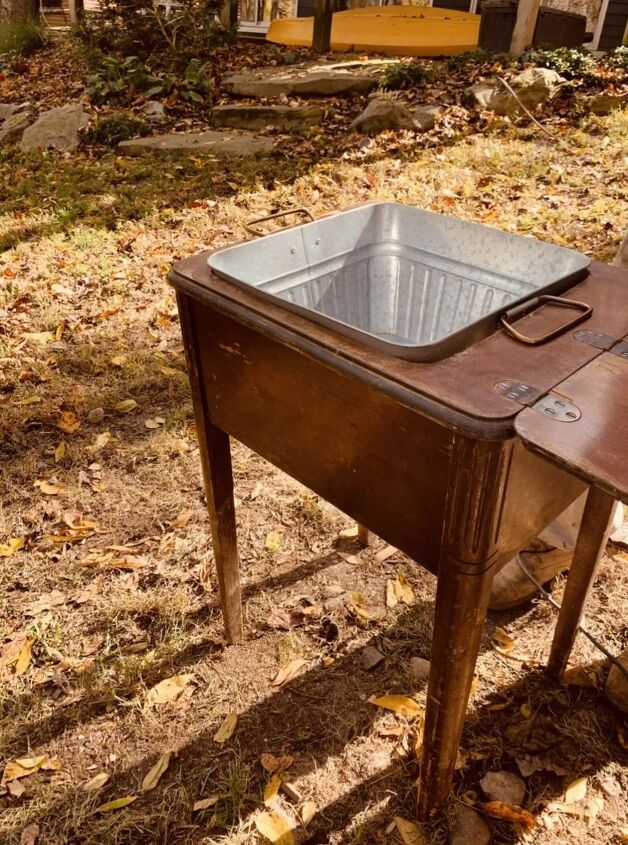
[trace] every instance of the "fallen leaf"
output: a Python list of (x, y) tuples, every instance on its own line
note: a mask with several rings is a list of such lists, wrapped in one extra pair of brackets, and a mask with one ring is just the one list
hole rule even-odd
[(24, 548), (25, 544), (25, 537), (11, 537), (7, 544), (0, 544), (0, 557), (8, 557), (12, 555), (17, 551)]
[(416, 717), (422, 715), (423, 710), (419, 704), (413, 699), (407, 696), (401, 695), (387, 695), (381, 697), (369, 699), (370, 703), (378, 707), (390, 710), (406, 717)]
[(351, 565), (358, 565), (362, 562), (359, 557), (355, 555), (342, 552), (338, 552), (339, 557), (347, 563)]
[(173, 529), (181, 528), (185, 527), (189, 523), (195, 513), (191, 510), (184, 510), (170, 523), (170, 527)]
[(271, 628), (281, 630), (290, 630), (293, 626), (293, 622), (292, 615), (286, 610), (282, 608), (274, 608), (269, 615), (267, 619), (267, 625)]
[(225, 718), (213, 738), (215, 742), (222, 744), (230, 739), (237, 725), (238, 715), (236, 712), (230, 712)]
[(493, 633), (493, 638), (500, 648), (505, 652), (509, 652), (513, 651), (515, 644), (515, 640), (502, 628), (496, 627)]
[(173, 701), (178, 697), (193, 678), (193, 674), (177, 674), (158, 683), (148, 691), (145, 704), (145, 708), (149, 709), (154, 706), (164, 704)]
[(60, 429), (68, 433), (74, 433), (80, 428), (81, 424), (79, 417), (74, 411), (62, 411), (56, 425)]
[(93, 444), (90, 448), (90, 451), (93, 453), (100, 451), (106, 447), (110, 443), (112, 439), (112, 435), (108, 430), (97, 435)]
[(622, 845), (628, 845), (628, 827), (624, 827), (620, 829), (620, 836), (622, 843)]
[(128, 413), (132, 411), (137, 408), (138, 404), (135, 399), (126, 399), (119, 402), (114, 406), (115, 410), (121, 413)]
[(15, 675), (19, 676), (25, 673), (30, 665), (33, 641), (31, 639), (27, 639), (24, 643), (17, 660), (15, 668)]
[(104, 813), (124, 808), (137, 800), (137, 796), (125, 796), (105, 803), (96, 808), (93, 812), (94, 814), (99, 813)]
[(348, 609), (352, 614), (360, 617), (368, 621), (374, 620), (380, 618), (381, 615), (379, 611), (369, 608), (365, 598), (362, 593), (356, 592), (351, 592), (349, 596), (349, 600), (347, 604)]
[(97, 791), (103, 787), (108, 781), (110, 777), (108, 773), (102, 772), (93, 777), (82, 786), (83, 791), (89, 792), (93, 792)]
[(21, 833), (19, 845), (35, 845), (40, 832), (40, 827), (36, 824), (29, 824)]
[(572, 686), (588, 688), (596, 688), (598, 684), (595, 670), (582, 665), (578, 665), (566, 669), (562, 674), (560, 680), (562, 686)]
[(291, 826), (286, 818), (275, 812), (271, 813), (264, 812), (259, 814), (255, 818), (255, 824), (259, 833), (275, 845), (294, 845), (294, 838)]
[(144, 425), (146, 429), (153, 430), (160, 428), (160, 423), (154, 418), (148, 418), (144, 420)]
[(488, 816), (495, 818), (504, 820), (521, 826), (525, 832), (529, 832), (539, 825), (536, 818), (530, 813), (520, 807), (497, 801), (492, 801), (484, 803), (476, 803), (475, 806)]
[(399, 601), (407, 605), (413, 605), (415, 602), (415, 597), (412, 588), (403, 574), (399, 573), (393, 583), (394, 592)]
[(587, 790), (587, 777), (581, 777), (568, 785), (563, 794), (562, 799), (565, 804), (573, 804), (582, 800), (585, 798)]
[(196, 800), (192, 806), (192, 812), (196, 812), (204, 810), (215, 805), (220, 799), (220, 794), (209, 795), (207, 798)]
[(278, 531), (272, 531), (267, 534), (265, 541), (265, 548), (270, 551), (275, 552), (279, 550), (281, 546), (282, 538), (282, 534)]
[(279, 771), (283, 771), (289, 768), (295, 760), (291, 755), (283, 755), (278, 757), (270, 753), (263, 753), (260, 758), (261, 765), (268, 773), (272, 774)]
[(425, 845), (426, 841), (420, 828), (417, 824), (395, 815), (394, 821), (400, 836), (404, 843), (404, 845)]
[(34, 486), (38, 487), (43, 494), (48, 495), (56, 495), (62, 490), (62, 486), (56, 481), (51, 479), (52, 480), (38, 480), (34, 482)]
[(267, 806), (271, 806), (279, 791), (281, 784), (281, 776), (278, 774), (274, 774), (266, 785), (264, 792), (264, 802)]
[(386, 582), (386, 594), (385, 603), (388, 608), (393, 608), (398, 604), (399, 600), (396, 593), (394, 583), (392, 580), (388, 579)]
[(55, 449), (54, 452), (54, 457), (55, 463), (58, 463), (64, 459), (66, 455), (67, 451), (67, 447), (65, 441), (61, 441)]
[(356, 539), (358, 536), (358, 528), (357, 524), (355, 524), (348, 528), (341, 530), (339, 534), (339, 538), (344, 539)]
[(315, 803), (311, 801), (306, 801), (302, 806), (300, 811), (301, 821), (305, 827), (310, 822), (317, 812), (317, 808)]
[(8, 782), (32, 775), (40, 769), (47, 770), (59, 770), (61, 766), (57, 758), (50, 758), (45, 755), (28, 758), (20, 758), (7, 763), (0, 784), (4, 786)]
[(302, 658), (298, 658), (291, 661), (286, 666), (279, 670), (275, 677), (271, 682), (271, 686), (280, 686), (291, 680), (302, 667), (306, 665), (308, 661)]
[(152, 790), (157, 786), (160, 779), (168, 768), (170, 761), (172, 752), (166, 752), (161, 755), (157, 761), (145, 776), (141, 784), (140, 791), (145, 792)]
[(46, 611), (65, 604), (67, 599), (65, 595), (58, 590), (54, 590), (49, 593), (41, 595), (39, 598), (25, 609), (25, 614), (29, 616), (35, 616), (42, 612)]
[(121, 354), (111, 357), (110, 361), (114, 366), (121, 367), (124, 365), (129, 355)]

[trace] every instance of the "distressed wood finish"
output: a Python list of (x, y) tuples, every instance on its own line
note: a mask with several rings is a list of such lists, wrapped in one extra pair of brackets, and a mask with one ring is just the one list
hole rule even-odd
[[(580, 368), (599, 366), (600, 350), (578, 342), (568, 333), (541, 347), (524, 348), (499, 331), (459, 354), (435, 364), (414, 364), (367, 348), (213, 276), (202, 254), (179, 264), (169, 276), (177, 288), (194, 401), (221, 596), (230, 639), (241, 635), (233, 497), (227, 433), (233, 436), (357, 520), (360, 540), (367, 541), (369, 529), (438, 575), (438, 581), (418, 807), (422, 819), (440, 809), (449, 792), (493, 576), (501, 566), (586, 489), (591, 479), (567, 459), (546, 460), (552, 449), (536, 435), (519, 440), (514, 429), (518, 416), (543, 427), (545, 418), (500, 394), (494, 387), (504, 379), (526, 382), (546, 393)], [(617, 285), (622, 273), (594, 264), (591, 275), (567, 294), (592, 303), (595, 311), (585, 327), (620, 337), (628, 332), (628, 285)], [(561, 623), (561, 654), (568, 652), (576, 610), (584, 600), (593, 557), (600, 544), (599, 528), (593, 527), (605, 505), (595, 492), (580, 545), (578, 573), (571, 588), (574, 598)], [(542, 309), (522, 319), (519, 327), (537, 336), (552, 328), (555, 311)], [(587, 437), (610, 429), (596, 416)]]
[(562, 602), (548, 663), (548, 672), (559, 678), (567, 664), (571, 652), (600, 557), (604, 551), (608, 537), (608, 529), (616, 499), (596, 487), (591, 487), (588, 494), (573, 559)]

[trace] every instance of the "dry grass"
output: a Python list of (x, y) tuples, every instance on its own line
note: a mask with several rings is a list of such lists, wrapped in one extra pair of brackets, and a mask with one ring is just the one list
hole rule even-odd
[[(288, 775), (301, 800), (281, 796), (281, 805), (297, 827), (299, 843), (396, 843), (388, 824), (396, 813), (412, 818), (417, 764), (412, 753), (381, 730), (396, 721), (366, 702), (369, 696), (386, 692), (414, 693), (423, 702), (426, 690), (414, 689), (407, 668), (411, 655), (429, 656), (434, 578), (400, 554), (376, 565), (373, 552), (337, 538), (348, 519), (236, 443), (234, 460), (247, 641), (224, 649), (216, 593), (202, 590), (198, 571), (211, 554), (193, 420), (174, 301), (164, 276), (173, 258), (238, 239), (245, 219), (273, 208), (305, 204), (318, 214), (366, 199), (391, 198), (574, 246), (608, 261), (628, 224), (625, 178), (627, 114), (566, 131), (574, 146), (569, 154), (530, 131), (501, 126), (491, 135), (466, 137), (448, 147), (417, 149), (386, 136), (367, 149), (348, 149), (343, 160), (271, 158), (239, 165), (227, 175), (210, 162), (127, 160), (4, 156), (0, 227), (9, 249), (0, 258), (0, 541), (25, 536), (26, 548), (0, 560), (1, 634), (4, 643), (21, 632), (33, 639), (33, 660), (21, 678), (9, 673), (0, 686), (0, 755), (3, 762), (28, 755), (58, 756), (62, 768), (23, 779), (24, 795), (0, 797), (0, 840), (16, 844), (25, 825), (37, 822), (44, 843), (256, 843), (254, 821), (268, 777), (259, 761), (263, 751), (294, 756)], [(464, 764), (456, 774), (455, 794), (479, 793), (479, 778), (493, 768), (516, 770), (515, 758), (536, 742), (566, 773), (539, 771), (527, 779), (527, 805), (544, 820), (527, 841), (547, 845), (563, 842), (613, 843), (626, 820), (621, 791), (627, 788), (626, 753), (618, 741), (619, 718), (598, 689), (562, 689), (535, 667), (545, 659), (555, 613), (542, 601), (491, 620), (478, 666), (479, 682), (463, 737)], [(605, 562), (590, 604), (589, 624), (616, 653), (625, 645), (626, 561), (617, 556)], [(542, 815), (543, 804), (581, 774), (604, 803), (595, 824), (557, 813)], [(338, 637), (328, 642), (320, 619), (286, 634), (265, 624), (273, 608), (318, 603), (338, 627)], [(135, 794), (160, 752), (177, 752), (159, 786), (122, 811), (101, 815), (92, 812), (109, 799)], [(146, 690), (176, 673), (193, 673), (193, 682), (176, 702), (146, 711)], [(416, 606), (384, 609), (384, 584), (399, 571), (405, 573), (417, 596)], [(360, 590), (384, 618), (370, 622), (354, 617), (335, 593)], [(525, 661), (506, 659), (490, 646), (493, 623), (507, 627)], [(55, 543), (49, 537), (66, 533), (77, 509), (98, 525), (75, 543)], [(309, 661), (303, 673), (281, 689), (268, 684), (280, 666), (297, 655)], [(375, 644), (387, 658), (372, 675), (359, 668), (364, 645)], [(222, 747), (212, 737), (229, 711), (240, 713), (234, 737)], [(34, 616), (26, 614), (35, 598), (59, 589), (67, 600)], [(296, 821), (296, 809), (309, 799), (318, 809), (306, 832)], [(111, 780), (98, 794), (86, 794), (81, 785), (103, 770)], [(520, 837), (510, 826), (493, 822), (494, 842), (514, 842)], [(140, 555), (146, 565), (134, 571), (111, 567), (112, 560)], [(599, 658), (586, 641), (578, 641), (574, 660), (586, 664)], [(212, 793), (220, 796), (213, 808), (192, 814), (190, 803)], [(58, 428), (64, 410), (81, 421), (74, 434)], [(434, 844), (446, 841), (446, 819), (426, 832)], [(127, 546), (101, 563), (86, 567), (84, 559)], [(34, 484), (44, 479), (62, 488), (47, 496)], [(93, 597), (79, 605), (72, 598), (91, 585)], [(341, 549), (360, 554), (357, 566), (341, 559)], [(279, 549), (267, 549), (268, 533), (281, 533)], [(14, 188), (16, 170), (25, 177), (23, 198)], [(138, 403), (128, 414), (115, 409), (126, 398)], [(42, 197), (53, 194), (67, 198), (62, 207)], [(56, 462), (55, 451), (63, 440), (66, 454)], [(55, 192), (45, 183), (54, 170)]]

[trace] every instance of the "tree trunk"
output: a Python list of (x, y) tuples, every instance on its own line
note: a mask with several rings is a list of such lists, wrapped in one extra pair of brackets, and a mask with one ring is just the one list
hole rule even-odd
[(38, 19), (39, 13), (39, 3), (35, 0), (0, 0), (0, 24), (13, 24), (22, 23), (28, 20)]

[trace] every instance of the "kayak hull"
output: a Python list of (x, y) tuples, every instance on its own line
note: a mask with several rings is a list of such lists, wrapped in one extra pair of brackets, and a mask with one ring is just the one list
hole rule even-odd
[[(451, 10), (426, 7), (400, 6), (364, 7), (363, 8), (334, 13), (332, 17), (331, 50), (337, 51), (375, 52), (395, 56), (449, 56), (476, 49), (478, 40), (480, 16)], [(266, 36), (267, 41), (290, 46), (310, 47), (312, 43), (314, 17), (273, 19)]]

